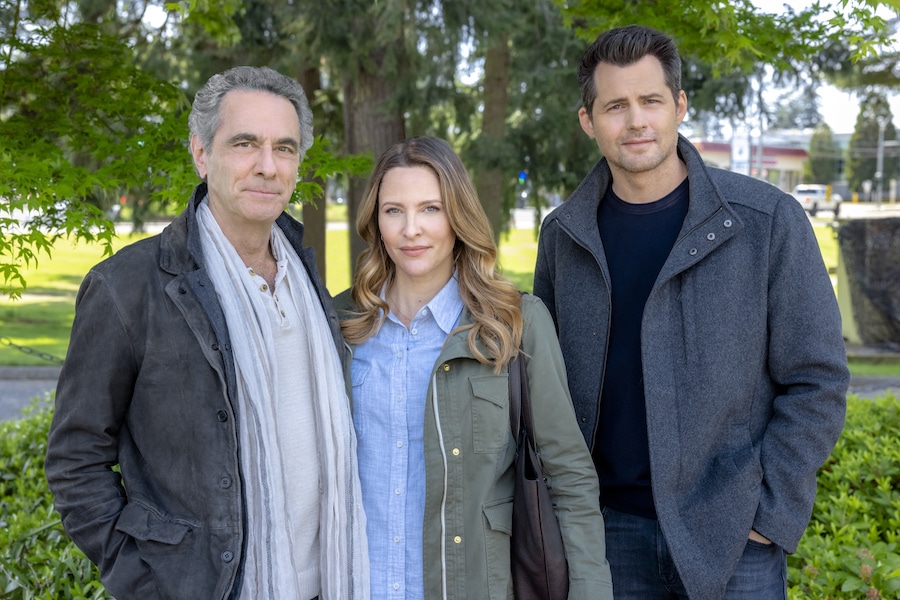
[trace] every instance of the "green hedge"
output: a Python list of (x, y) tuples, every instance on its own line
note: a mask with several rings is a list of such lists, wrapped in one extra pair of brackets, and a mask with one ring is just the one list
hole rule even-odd
[(827, 598), (892, 599), (900, 598), (900, 555), (898, 551), (900, 531), (900, 402), (892, 393), (873, 401), (851, 397), (848, 403), (848, 415), (844, 431), (830, 458), (818, 474), (818, 492), (811, 522), (795, 554), (789, 557), (790, 599), (795, 600), (819, 600)]
[[(819, 476), (819, 490), (812, 520), (797, 552), (788, 558), (790, 600), (855, 599), (879, 599), (900, 598), (900, 445), (900, 401), (891, 394), (874, 401), (851, 397), (848, 402), (848, 417), (843, 436)], [(109, 598), (100, 583), (96, 569), (64, 534), (44, 479), (43, 460), (52, 410), (48, 401), (35, 402), (22, 419), (0, 422), (0, 597), (12, 599), (88, 599)]]
[(35, 400), (22, 419), (0, 422), (0, 597), (13, 600), (28, 599), (89, 599), (111, 598), (100, 583), (98, 571), (65, 534), (45, 480), (43, 464), (52, 411), (49, 399)]

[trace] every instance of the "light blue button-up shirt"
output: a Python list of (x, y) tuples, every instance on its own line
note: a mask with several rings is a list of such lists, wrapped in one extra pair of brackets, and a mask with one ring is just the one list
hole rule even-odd
[(422, 532), (425, 498), (424, 422), (427, 391), (432, 370), (447, 336), (457, 326), (463, 307), (455, 274), (438, 294), (415, 315), (408, 330), (391, 312), (377, 334), (355, 348), (351, 369), (353, 388), (354, 424), (358, 440), (358, 457), (363, 500), (366, 513), (370, 563), (372, 599), (420, 599), (424, 597)]

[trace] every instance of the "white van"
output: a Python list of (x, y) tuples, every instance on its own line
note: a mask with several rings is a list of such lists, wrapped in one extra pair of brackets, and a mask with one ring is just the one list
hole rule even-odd
[(839, 194), (833, 193), (828, 197), (828, 186), (821, 184), (800, 184), (795, 187), (792, 194), (801, 204), (810, 216), (815, 216), (819, 210), (832, 211), (835, 217), (839, 217), (840, 205), (843, 199)]

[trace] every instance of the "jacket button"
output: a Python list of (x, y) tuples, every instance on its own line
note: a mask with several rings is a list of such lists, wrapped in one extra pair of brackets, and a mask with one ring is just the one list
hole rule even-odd
[(714, 233), (713, 234), (712, 232), (707, 235), (707, 239), (711, 241), (713, 241), (715, 238), (716, 237)]
[(219, 484), (221, 488), (227, 488), (231, 486), (231, 480), (228, 476), (224, 476), (219, 479)]
[(693, 256), (694, 255), (696, 255), (698, 251), (697, 250), (696, 248), (692, 248), (689, 250), (689, 254)]
[(179, 290), (178, 290), (180, 294), (186, 294), (186, 289), (183, 287), (179, 287)]
[(450, 370), (450, 368), (451, 368), (449, 364), (445, 363), (443, 366), (443, 370), (446, 372)]
[(460, 453), (460, 452), (459, 448), (454, 448), (452, 449), (452, 453), (454, 456), (458, 456)]
[(587, 421), (587, 417), (586, 416), (582, 416), (581, 418), (581, 422), (584, 423), (588, 422)]
[(225, 344), (224, 348), (226, 352), (231, 350), (230, 344)]
[(219, 351), (219, 347), (218, 343), (214, 343), (213, 345), (212, 343), (212, 349), (215, 351)]
[(726, 219), (723, 223), (726, 228), (730, 228), (732, 225), (733, 224), (731, 220), (730, 219)]
[(222, 561), (227, 563), (232, 561), (234, 557), (234, 555), (232, 551), (228, 550), (222, 552), (221, 557)]
[(456, 544), (460, 544), (462, 541), (462, 540), (461, 536), (458, 536), (458, 535), (454, 537), (454, 541)]
[(226, 411), (220, 409), (217, 413), (217, 419), (221, 422), (226, 422), (228, 417)]

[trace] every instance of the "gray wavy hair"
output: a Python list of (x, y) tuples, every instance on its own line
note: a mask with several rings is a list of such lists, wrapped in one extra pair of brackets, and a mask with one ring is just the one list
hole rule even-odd
[(221, 102), (227, 93), (236, 90), (263, 91), (285, 98), (294, 106), (299, 119), (301, 135), (300, 144), (300, 161), (313, 143), (313, 117), (308, 100), (302, 86), (295, 80), (267, 67), (239, 66), (212, 76), (195, 96), (188, 122), (191, 135), (197, 135), (206, 151), (210, 151), (213, 138), (219, 124)]

